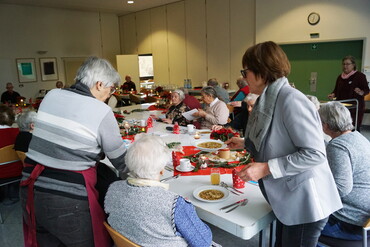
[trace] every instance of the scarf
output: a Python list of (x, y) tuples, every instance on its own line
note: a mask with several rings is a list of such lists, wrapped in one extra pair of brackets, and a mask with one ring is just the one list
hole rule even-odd
[(166, 190), (170, 189), (169, 188), (169, 184), (167, 184), (154, 180), (147, 179), (137, 178), (132, 177), (131, 174), (130, 175), (127, 179), (127, 182), (132, 185), (138, 186), (142, 186), (149, 187), (155, 186), (164, 188)]
[(342, 80), (343, 79), (347, 79), (355, 73), (358, 71), (354, 70), (350, 72), (351, 73), (345, 74), (344, 71), (341, 75)]
[(87, 96), (95, 98), (91, 93), (91, 92), (87, 85), (86, 85), (79, 81), (75, 81), (77, 82), (74, 84), (69, 88), (61, 89), (64, 90), (65, 90), (80, 94), (86, 96)]
[(249, 138), (253, 143), (256, 149), (256, 151), (260, 151), (261, 145), (264, 140), (266, 136), (272, 121), (275, 107), (278, 95), (280, 90), (283, 86), (288, 85), (288, 81), (286, 77), (281, 77), (274, 82), (267, 86), (262, 93), (258, 98), (251, 114), (247, 125), (246, 132), (245, 136)]

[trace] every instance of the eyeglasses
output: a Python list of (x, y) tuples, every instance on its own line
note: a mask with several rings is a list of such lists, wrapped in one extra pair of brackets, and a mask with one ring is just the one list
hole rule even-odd
[(110, 94), (113, 94), (116, 90), (115, 86), (111, 86), (110, 90)]
[(244, 79), (245, 77), (246, 79), (247, 73), (248, 69), (249, 70), (247, 67), (246, 69), (240, 70), (240, 72)]

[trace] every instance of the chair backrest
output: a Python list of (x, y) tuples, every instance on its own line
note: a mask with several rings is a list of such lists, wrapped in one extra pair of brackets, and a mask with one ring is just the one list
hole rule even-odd
[(13, 149), (14, 145), (10, 145), (0, 148), (0, 165), (3, 165), (15, 162), (20, 160), (15, 150)]
[(111, 97), (109, 99), (107, 104), (112, 108), (115, 108), (116, 107), (118, 102), (117, 98), (113, 95), (111, 95)]
[(130, 101), (137, 104), (141, 104), (142, 102), (140, 98), (132, 94), (129, 94)]
[(22, 162), (23, 164), (26, 157), (26, 153), (21, 151), (19, 151), (17, 150), (16, 152), (19, 158)]
[(131, 241), (115, 230), (106, 222), (104, 222), (104, 226), (105, 226), (109, 234), (113, 240), (116, 246), (117, 247), (140, 247), (140, 245), (138, 245)]
[(153, 103), (158, 101), (158, 99), (154, 97), (150, 96), (149, 96), (145, 98), (145, 102), (148, 103)]

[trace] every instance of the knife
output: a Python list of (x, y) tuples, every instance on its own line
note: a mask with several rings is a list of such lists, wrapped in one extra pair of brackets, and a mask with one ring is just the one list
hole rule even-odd
[(166, 178), (160, 180), (160, 182), (164, 182), (169, 180), (179, 178), (177, 177), (181, 176), (181, 174), (179, 174), (174, 176)]
[(220, 210), (223, 210), (238, 204), (243, 202), (247, 200), (246, 198), (244, 199), (243, 199), (231, 204), (224, 207), (220, 208)]

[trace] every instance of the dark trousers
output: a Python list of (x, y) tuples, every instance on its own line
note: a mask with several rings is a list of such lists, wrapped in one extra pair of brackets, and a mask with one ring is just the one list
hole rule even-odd
[[(35, 190), (34, 195), (35, 215), (37, 224), (36, 225), (38, 247), (93, 247), (94, 243), (91, 218), (89, 209), (89, 205), (87, 200), (76, 199), (44, 192), (40, 192)], [(23, 213), (23, 217), (26, 221), (28, 215), (26, 209), (27, 191), (27, 187), (23, 187), (21, 190), (21, 196)]]
[(297, 225), (288, 226), (283, 224), (277, 220), (276, 235), (276, 240), (275, 247), (316, 247), (318, 240), (322, 230), (327, 222), (328, 218), (315, 222)]

